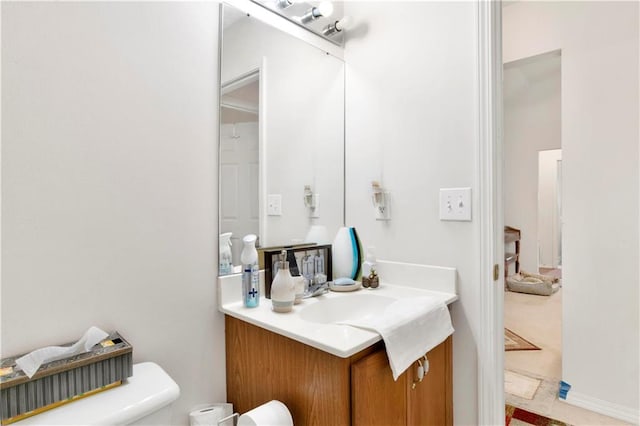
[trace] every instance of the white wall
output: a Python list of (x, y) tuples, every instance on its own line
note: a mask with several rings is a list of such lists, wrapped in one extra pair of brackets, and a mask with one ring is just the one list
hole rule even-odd
[(218, 3), (3, 2), (2, 13), (2, 357), (17, 354), (40, 346), (77, 340), (90, 325), (118, 331), (134, 345), (134, 362), (152, 360), (163, 366), (181, 387), (181, 396), (174, 411), (173, 424), (188, 424), (187, 412), (197, 403), (225, 400), (223, 316), (216, 311), (217, 239), (217, 51)]
[[(346, 98), (346, 169), (346, 221), (348, 226), (355, 226), (364, 246), (374, 245), (378, 259), (457, 267), (460, 300), (451, 306), (454, 326), (454, 415), (456, 424), (466, 425), (477, 424), (477, 341), (479, 318), (479, 284), (476, 279), (479, 275), (478, 226), (476, 222), (440, 222), (438, 205), (439, 187), (474, 187), (478, 171), (476, 167), (477, 67), (477, 5), (472, 2), (395, 2), (391, 8), (388, 2), (347, 2), (345, 12), (356, 20), (346, 43), (345, 60), (347, 65)], [(392, 220), (387, 223), (375, 220), (371, 197), (371, 180), (379, 180), (392, 194)]]
[[(505, 66), (503, 78), (504, 100), (504, 224), (521, 230), (520, 253), (520, 265), (522, 271), (538, 273), (538, 151), (561, 148), (561, 112), (560, 81), (561, 59), (557, 52), (529, 59), (513, 62)], [(512, 265), (510, 273), (515, 273)], [(514, 249), (507, 247), (508, 252)]]
[(637, 422), (639, 406), (639, 250), (639, 168), (638, 135), (639, 99), (638, 95), (639, 29), (639, 4), (635, 2), (517, 2), (504, 9), (503, 51), (506, 62), (562, 48), (562, 62), (563, 232), (563, 379), (572, 385), (568, 400), (602, 411), (610, 410), (610, 415), (626, 415)]
[(539, 255), (539, 264), (542, 266), (555, 268), (559, 265), (560, 247), (560, 215), (561, 213), (559, 203), (561, 195), (559, 177), (561, 180), (561, 149), (540, 151), (538, 157), (538, 233)]

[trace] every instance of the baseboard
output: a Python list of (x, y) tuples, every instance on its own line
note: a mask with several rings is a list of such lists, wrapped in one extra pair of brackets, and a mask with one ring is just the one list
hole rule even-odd
[(566, 402), (573, 405), (595, 412), (631, 423), (636, 425), (640, 423), (640, 410), (634, 409), (607, 401), (596, 398), (570, 390), (567, 395)]

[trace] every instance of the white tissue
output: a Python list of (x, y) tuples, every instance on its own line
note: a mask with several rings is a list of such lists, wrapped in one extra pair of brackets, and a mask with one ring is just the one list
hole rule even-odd
[(82, 337), (79, 341), (70, 346), (51, 346), (38, 349), (31, 352), (17, 359), (16, 363), (30, 379), (42, 364), (89, 351), (95, 345), (107, 337), (109, 334), (96, 327), (92, 326)]

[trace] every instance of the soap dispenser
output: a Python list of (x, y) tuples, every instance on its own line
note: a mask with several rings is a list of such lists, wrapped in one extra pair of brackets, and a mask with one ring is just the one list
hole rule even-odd
[(257, 238), (257, 236), (253, 234), (248, 234), (243, 239), (243, 249), (241, 253), (242, 271), (243, 269), (242, 282), (242, 295), (244, 306), (252, 308), (258, 306), (260, 298), (259, 289), (259, 279), (258, 256), (255, 245)]
[(274, 312), (285, 313), (291, 311), (295, 300), (295, 283), (289, 269), (289, 263), (287, 260), (287, 254), (286, 250), (282, 250), (280, 256), (280, 260), (278, 263), (278, 271), (273, 281), (271, 288), (271, 294), (272, 308)]

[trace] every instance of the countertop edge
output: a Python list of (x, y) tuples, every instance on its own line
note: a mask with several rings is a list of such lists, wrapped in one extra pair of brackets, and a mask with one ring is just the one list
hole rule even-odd
[[(355, 344), (344, 349), (340, 349), (334, 346), (324, 344), (320, 341), (295, 332), (291, 330), (286, 330), (278, 326), (253, 317), (245, 315), (237, 309), (251, 309), (238, 306), (242, 302), (230, 302), (219, 307), (219, 311), (230, 316), (274, 333), (291, 339), (336, 356), (342, 358), (347, 358), (361, 351), (382, 340), (382, 337), (377, 333), (368, 330), (358, 329), (365, 338), (360, 338)], [(435, 293), (443, 296), (444, 303), (448, 306), (459, 299), (457, 294), (428, 290), (422, 290), (431, 293)], [(334, 327), (345, 327), (352, 328), (351, 326), (334, 324), (328, 325), (324, 324), (323, 327), (331, 326)], [(260, 303), (269, 303), (271, 300), (262, 297)], [(288, 315), (286, 314), (275, 314), (277, 315)]]

